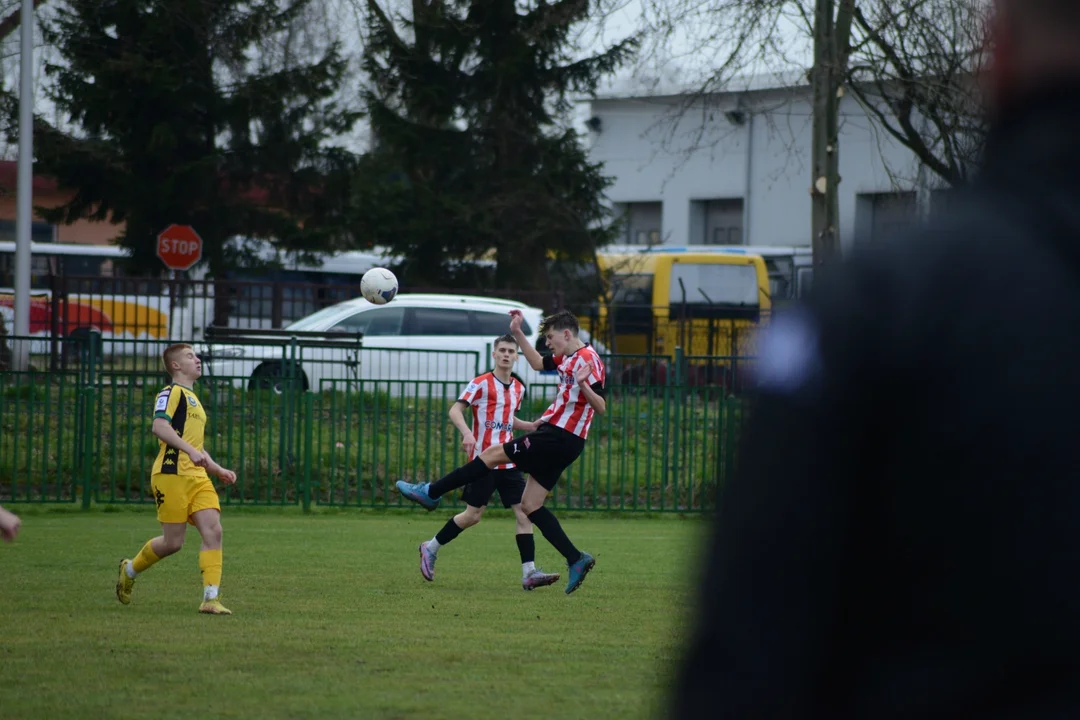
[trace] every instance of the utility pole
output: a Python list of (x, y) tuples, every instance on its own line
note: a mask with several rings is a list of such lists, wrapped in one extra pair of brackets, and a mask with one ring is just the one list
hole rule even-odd
[(29, 346), (25, 338), (29, 335), (31, 262), (32, 187), (32, 168), (33, 76), (32, 72), (34, 16), (32, 0), (22, 0), (21, 8), (18, 158), (17, 171), (16, 231), (14, 321), (13, 334), (17, 339), (12, 343), (12, 367), (17, 371), (27, 371), (29, 364)]
[(852, 22), (856, 0), (815, 0), (814, 29), (814, 64), (811, 71), (812, 101), (812, 211), (811, 216), (813, 263), (818, 268), (840, 257), (838, 187), (841, 179), (839, 175), (839, 107), (843, 92), (843, 81), (846, 75)]

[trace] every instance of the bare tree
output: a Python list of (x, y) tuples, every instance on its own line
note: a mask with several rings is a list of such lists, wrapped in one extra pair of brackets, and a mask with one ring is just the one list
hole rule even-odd
[(645, 22), (650, 31), (649, 60), (658, 67), (676, 64), (685, 77), (694, 78), (692, 91), (681, 97), (676, 113), (680, 120), (687, 109), (700, 107), (719, 93), (739, 88), (733, 82), (737, 77), (770, 73), (790, 76), (794, 70), (809, 81), (813, 94), (812, 203), (812, 234), (816, 262), (824, 262), (837, 252), (838, 124), (839, 102), (848, 89), (877, 126), (904, 146), (945, 183), (954, 184), (969, 177), (985, 130), (979, 107), (976, 78), (981, 68), (986, 0), (645, 0)]
[(859, 45), (857, 59), (848, 70), (847, 85), (880, 129), (911, 150), (921, 163), (949, 186), (971, 178), (987, 129), (978, 80), (985, 61), (987, 3), (983, 0), (895, 0), (891, 2), (863, 3), (855, 9), (854, 18)]

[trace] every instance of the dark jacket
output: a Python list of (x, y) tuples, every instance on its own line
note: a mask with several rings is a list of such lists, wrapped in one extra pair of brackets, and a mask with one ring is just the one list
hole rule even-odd
[(722, 494), (716, 528), (702, 569), (700, 603), (675, 695), (675, 718), (866, 718), (1080, 718), (1080, 87), (1033, 94), (992, 130), (981, 174), (947, 215), (907, 237), (857, 254), (829, 277), (820, 277), (808, 302), (777, 321), (764, 347), (738, 474)]

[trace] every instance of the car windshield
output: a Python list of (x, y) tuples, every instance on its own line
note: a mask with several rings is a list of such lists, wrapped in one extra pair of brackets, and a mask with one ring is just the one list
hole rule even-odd
[(302, 331), (318, 329), (322, 325), (326, 323), (341, 313), (343, 309), (342, 305), (337, 304), (318, 311), (284, 326), (287, 329)]

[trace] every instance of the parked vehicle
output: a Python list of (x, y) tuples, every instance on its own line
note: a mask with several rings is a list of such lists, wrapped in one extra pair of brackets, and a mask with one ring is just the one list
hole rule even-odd
[[(301, 387), (315, 391), (336, 390), (380, 390), (398, 394), (456, 397), (464, 382), (489, 369), (492, 344), (497, 337), (509, 331), (509, 309), (520, 309), (524, 316), (523, 330), (533, 346), (546, 351), (538, 330), (544, 311), (519, 302), (463, 295), (405, 293), (386, 305), (375, 305), (361, 298), (338, 303), (291, 323), (284, 330), (306, 334), (304, 339), (246, 337), (243, 343), (218, 344), (206, 343), (199, 348), (204, 362), (204, 378), (226, 379), (237, 387), (282, 389), (288, 377), (294, 377)], [(553, 383), (551, 374), (532, 370), (522, 357), (514, 371), (529, 385), (540, 382)], [(311, 340), (313, 333), (335, 333), (326, 340)], [(355, 340), (339, 333), (357, 333)]]

